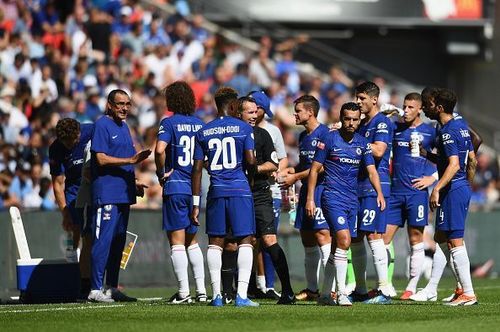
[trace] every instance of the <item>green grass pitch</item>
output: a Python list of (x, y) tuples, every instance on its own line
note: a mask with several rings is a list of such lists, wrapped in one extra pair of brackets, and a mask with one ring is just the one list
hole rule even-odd
[[(327, 331), (331, 330), (346, 331), (430, 331), (434, 332), (449, 331), (500, 331), (500, 282), (494, 279), (490, 280), (476, 280), (475, 285), (480, 304), (476, 306), (466, 307), (447, 307), (438, 302), (421, 304), (395, 301), (390, 305), (377, 305), (355, 304), (352, 308), (318, 306), (313, 303), (299, 303), (294, 306), (278, 306), (270, 301), (260, 301), (261, 306), (257, 308), (236, 308), (232, 305), (221, 308), (215, 308), (197, 304), (189, 305), (170, 305), (161, 300), (145, 300), (131, 304), (63, 304), (41, 305), (0, 305), (0, 331), (101, 331), (105, 332), (118, 331), (238, 331)], [(127, 293), (132, 296), (145, 297), (170, 296), (172, 289), (128, 289)], [(439, 299), (449, 295), (453, 285), (451, 278), (441, 281)], [(396, 285), (402, 290), (404, 282), (399, 280)]]

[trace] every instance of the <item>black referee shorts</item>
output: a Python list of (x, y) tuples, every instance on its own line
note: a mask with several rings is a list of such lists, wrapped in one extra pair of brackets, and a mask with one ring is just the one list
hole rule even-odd
[(269, 186), (263, 188), (253, 192), (254, 205), (256, 228), (256, 234), (258, 238), (264, 235), (275, 234), (277, 233), (276, 225), (274, 221), (273, 205), (273, 201), (271, 193)]

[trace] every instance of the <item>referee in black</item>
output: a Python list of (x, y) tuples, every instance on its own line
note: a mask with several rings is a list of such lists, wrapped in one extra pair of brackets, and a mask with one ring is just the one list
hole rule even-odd
[(276, 304), (295, 304), (295, 297), (290, 282), (289, 271), (286, 256), (277, 241), (277, 232), (276, 225), (274, 221), (273, 204), (269, 180), (271, 173), (277, 170), (278, 160), (270, 134), (264, 129), (256, 126), (257, 114), (257, 106), (254, 99), (250, 97), (240, 97), (234, 108), (234, 116), (239, 118), (253, 127), (257, 167), (257, 173), (254, 178), (252, 189), (254, 201), (256, 228), (257, 237), (260, 238), (263, 249), (269, 253), (276, 271), (281, 282), (282, 288), (282, 295)]

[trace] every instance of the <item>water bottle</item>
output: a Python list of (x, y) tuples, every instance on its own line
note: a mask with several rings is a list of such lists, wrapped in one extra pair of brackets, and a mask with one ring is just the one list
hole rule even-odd
[(419, 157), (420, 155), (420, 137), (419, 133), (414, 131), (414, 132), (411, 133), (410, 140), (411, 157)]
[(72, 232), (68, 232), (66, 233), (65, 246), (66, 248), (65, 253), (65, 257), (66, 261), (70, 263), (74, 263), (78, 262), (78, 255), (77, 250), (74, 249), (73, 233)]

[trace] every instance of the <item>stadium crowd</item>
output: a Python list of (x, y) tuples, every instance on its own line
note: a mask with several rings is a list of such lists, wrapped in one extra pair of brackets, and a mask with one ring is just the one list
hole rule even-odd
[[(69, 117), (84, 123), (95, 122), (103, 113), (108, 93), (117, 88), (129, 91), (134, 105), (128, 119), (137, 150), (154, 147), (158, 124), (163, 117), (171, 115), (166, 108), (162, 88), (178, 79), (188, 82), (194, 91), (197, 104), (196, 116), (206, 123), (216, 116), (213, 94), (219, 86), (231, 86), (244, 95), (253, 90), (264, 89), (270, 97), (274, 124), (281, 128), (290, 162), (293, 166), (298, 163), (298, 130), (293, 113), (293, 99), (304, 93), (316, 96), (321, 105), (319, 119), (326, 122), (328, 114), (338, 114), (341, 104), (352, 99), (352, 90), (363, 77), (353, 77), (339, 65), (332, 66), (327, 78), (299, 72), (298, 64), (294, 59), (294, 53), (307, 40), (302, 38), (277, 42), (266, 36), (260, 38), (260, 50), (252, 55), (238, 45), (211, 33), (202, 27), (203, 17), (197, 14), (191, 15), (185, 1), (177, 1), (178, 14), (167, 16), (132, 0), (110, 1), (5, 0), (0, 2), (0, 146), (0, 209), (4, 210), (11, 206), (49, 210), (56, 209), (48, 165), (48, 147), (55, 137), (55, 126), (59, 119)], [(496, 154), (482, 153), (478, 157), (473, 203), (479, 206), (499, 200), (498, 162)], [(154, 161), (152, 155), (137, 173), (140, 180), (149, 185), (145, 195), (134, 207), (160, 209), (162, 200), (162, 190), (154, 175)], [(382, 77), (371, 78), (381, 89), (380, 103), (402, 104), (400, 92), (386, 84)]]

